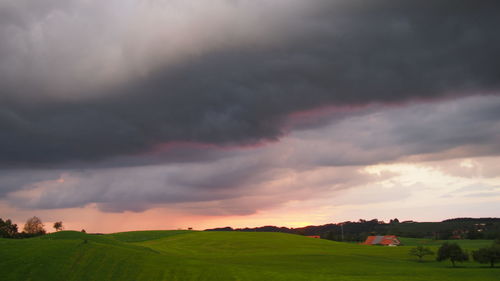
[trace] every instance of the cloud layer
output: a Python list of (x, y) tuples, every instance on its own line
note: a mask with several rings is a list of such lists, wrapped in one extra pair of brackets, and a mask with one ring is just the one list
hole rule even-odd
[[(382, 111), (377, 107), (368, 108), (356, 115), (333, 121), (315, 128), (296, 130), (280, 141), (263, 146), (243, 149), (223, 149), (216, 147), (205, 147), (207, 160), (194, 159), (184, 162), (152, 161), (150, 165), (135, 165), (120, 167), (103, 162), (101, 168), (88, 166), (83, 169), (52, 170), (38, 173), (47, 174), (45, 179), (29, 171), (23, 173), (11, 171), (8, 175), (24, 178), (18, 186), (24, 186), (23, 190), (16, 192), (9, 184), (4, 187), (7, 200), (15, 205), (35, 209), (53, 209), (82, 207), (96, 202), (100, 210), (107, 212), (140, 211), (164, 205), (175, 205), (179, 208), (207, 214), (252, 214), (261, 209), (272, 208), (294, 200), (305, 200), (309, 198), (320, 198), (324, 195), (382, 180), (395, 174), (365, 174), (364, 167), (372, 165), (402, 161), (410, 162), (484, 156), (488, 155), (498, 157), (500, 138), (500, 97), (485, 96), (465, 98), (437, 103), (427, 103), (388, 108)], [(119, 162), (144, 163), (151, 161), (150, 156), (135, 156)], [(173, 146), (156, 152), (156, 158), (163, 154), (172, 155), (177, 148)], [(485, 168), (484, 177), (497, 172), (494, 164)], [(447, 173), (467, 175), (471, 170), (465, 166), (464, 171), (449, 170)], [(194, 151), (181, 149), (179, 159), (184, 154), (189, 156)]]
[(198, 142), (222, 145), (255, 143), (266, 140), (276, 140), (284, 134), (283, 125), (290, 114), (323, 106), (353, 106), (482, 93), (496, 93), (499, 86), (497, 61), (500, 40), (497, 35), (498, 18), (494, 12), (499, 4), (494, 1), (486, 1), (479, 5), (463, 1), (440, 1), (431, 3), (388, 1), (310, 1), (306, 4), (292, 1), (216, 1), (212, 4), (195, 4), (191, 1), (112, 1), (105, 3), (94, 1), (48, 1), (33, 7), (26, 1), (6, 1), (0, 28), (1, 78), (3, 87), (0, 94), (0, 152), (2, 165), (53, 163), (96, 160), (147, 151), (160, 144), (171, 142)]

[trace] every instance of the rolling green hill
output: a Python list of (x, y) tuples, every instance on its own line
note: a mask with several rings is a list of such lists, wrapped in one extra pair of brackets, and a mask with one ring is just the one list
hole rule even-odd
[[(36, 238), (24, 239), (0, 239), (0, 280), (121, 280), (180, 280), (362, 280), (498, 280), (499, 268), (490, 269), (471, 262), (465, 263), (463, 268), (451, 268), (448, 263), (439, 263), (430, 258), (425, 262), (419, 263), (406, 254), (411, 246), (393, 247), (369, 246), (335, 242), (282, 233), (208, 232), (182, 231), (149, 231), (129, 232), (106, 235), (91, 235), (78, 232), (65, 231)], [(460, 241), (469, 250), (486, 244), (490, 241)], [(426, 242), (406, 238), (405, 243), (414, 245)], [(430, 247), (437, 248), (436, 243), (430, 243)]]

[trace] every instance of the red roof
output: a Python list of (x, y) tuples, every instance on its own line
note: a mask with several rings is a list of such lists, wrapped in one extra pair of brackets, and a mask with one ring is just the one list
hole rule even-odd
[(375, 236), (368, 236), (366, 240), (363, 244), (371, 245), (375, 239), (377, 237)]
[(387, 235), (385, 236), (368, 236), (366, 240), (363, 244), (372, 245), (399, 245), (400, 243), (399, 239), (394, 235)]

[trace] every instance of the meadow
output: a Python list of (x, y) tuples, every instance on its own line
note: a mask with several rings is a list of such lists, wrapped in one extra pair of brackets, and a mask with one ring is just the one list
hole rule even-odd
[[(462, 263), (460, 268), (452, 268), (449, 262), (436, 262), (433, 257), (426, 257), (424, 262), (419, 263), (412, 257), (408, 255), (408, 251), (413, 245), (426, 244), (435, 251), (442, 241), (405, 238), (401, 239), (406, 246), (394, 247), (373, 246), (336, 242), (283, 233), (209, 232), (187, 231), (148, 231), (128, 232), (105, 235), (94, 235), (70, 231), (64, 231), (39, 237), (27, 239), (0, 239), (0, 280), (65, 280), (143, 280), (147, 281), (164, 280), (305, 280), (382, 280), (386, 281), (395, 280), (499, 280), (500, 268), (491, 268), (472, 262)], [(458, 240), (460, 244), (468, 251), (489, 245), (492, 241), (482, 240)]]

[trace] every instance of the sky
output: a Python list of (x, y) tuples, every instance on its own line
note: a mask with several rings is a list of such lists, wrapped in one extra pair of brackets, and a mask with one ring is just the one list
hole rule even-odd
[(130, 230), (261, 226), (270, 225), (297, 227), (360, 219), (436, 221), (457, 217), (500, 217), (500, 22), (498, 1), (438, 0), (433, 1), (365, 0), (106, 0), (0, 0), (0, 218), (10, 218), (21, 226), (28, 217), (40, 216), (49, 231), (53, 222), (62, 220), (65, 228), (105, 233)]

